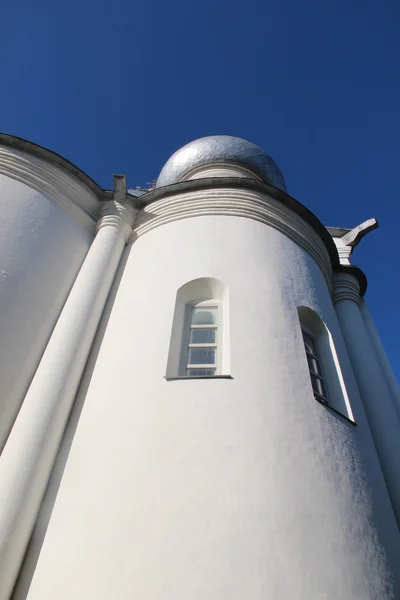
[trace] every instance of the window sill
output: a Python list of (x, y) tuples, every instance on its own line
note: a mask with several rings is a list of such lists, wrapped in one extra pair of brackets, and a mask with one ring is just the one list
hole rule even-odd
[(230, 375), (212, 375), (208, 376), (167, 376), (163, 377), (168, 381), (187, 380), (207, 380), (213, 379), (211, 380), (222, 379), (232, 379), (234, 378)]
[(329, 410), (335, 413), (344, 419), (348, 422), (355, 427), (358, 427), (358, 424), (354, 421), (336, 409), (331, 405), (327, 403), (322, 401), (318, 396), (314, 396), (315, 400), (323, 406)]

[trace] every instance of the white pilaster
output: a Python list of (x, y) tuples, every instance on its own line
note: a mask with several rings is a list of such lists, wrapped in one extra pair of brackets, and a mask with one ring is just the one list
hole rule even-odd
[(400, 438), (398, 434), (400, 424), (398, 416), (393, 404), (389, 388), (377, 359), (367, 330), (360, 311), (361, 300), (357, 279), (349, 274), (339, 273), (334, 275), (333, 281), (334, 289), (334, 304), (359, 388), (367, 417), (379, 458), (393, 508), (398, 523), (400, 526), (400, 478), (398, 466), (400, 457)]
[(0, 600), (8, 600), (22, 561), (66, 424), (106, 300), (125, 245), (130, 235), (135, 212), (131, 205), (125, 202), (110, 201), (104, 204), (96, 235), (56, 325), (0, 459)]
[(370, 336), (375, 353), (392, 396), (393, 401), (400, 418), (400, 389), (397, 381), (383, 346), (380, 337), (368, 308), (364, 300), (363, 299), (361, 306), (361, 312), (365, 325)]

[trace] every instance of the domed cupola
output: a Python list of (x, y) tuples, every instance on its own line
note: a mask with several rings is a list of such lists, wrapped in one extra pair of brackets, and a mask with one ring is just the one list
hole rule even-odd
[[(162, 169), (157, 181), (157, 188), (177, 183), (181, 181), (203, 177), (236, 176), (260, 179), (286, 192), (286, 186), (282, 174), (273, 159), (257, 145), (238, 137), (221, 135), (200, 138), (185, 145), (171, 156)], [(222, 167), (218, 169), (201, 169), (212, 165)], [(235, 166), (242, 170), (233, 171)]]

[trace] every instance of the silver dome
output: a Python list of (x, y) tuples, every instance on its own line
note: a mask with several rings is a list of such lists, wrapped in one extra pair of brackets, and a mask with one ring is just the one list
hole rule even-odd
[(259, 176), (266, 182), (286, 192), (286, 186), (282, 174), (273, 159), (258, 146), (241, 138), (230, 136), (221, 135), (204, 137), (191, 142), (184, 146), (172, 155), (162, 169), (157, 181), (156, 188), (178, 183), (185, 174), (199, 166), (219, 162), (236, 164), (247, 168)]

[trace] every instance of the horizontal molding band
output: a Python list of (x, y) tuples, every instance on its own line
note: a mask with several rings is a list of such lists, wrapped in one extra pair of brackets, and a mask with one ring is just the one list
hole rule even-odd
[(60, 206), (84, 227), (93, 233), (100, 210), (100, 204), (96, 195), (83, 184), (57, 167), (41, 159), (12, 148), (0, 146), (0, 174), (9, 177), (22, 183), (35, 190)]
[(354, 275), (341, 272), (343, 273), (335, 273), (333, 277), (333, 289), (334, 293), (333, 298), (333, 303), (335, 304), (341, 301), (346, 300), (353, 301), (359, 308), (361, 304), (360, 286), (358, 281)]
[(180, 182), (193, 180), (203, 178), (228, 177), (235, 177), (255, 179), (258, 181), (262, 181), (260, 177), (259, 177), (250, 170), (244, 167), (235, 164), (223, 163), (215, 163), (201, 166), (193, 169), (184, 175), (180, 180)]
[(102, 204), (101, 216), (97, 223), (96, 228), (97, 233), (101, 228), (112, 226), (122, 230), (124, 233), (126, 243), (128, 241), (132, 232), (132, 224), (134, 220), (136, 212), (130, 202), (118, 202), (113, 200), (104, 202)]
[(200, 190), (169, 196), (146, 205), (138, 215), (134, 228), (134, 234), (138, 237), (160, 226), (179, 220), (190, 218), (206, 216), (232, 216), (252, 219), (263, 223), (281, 232), (303, 249), (310, 255), (322, 271), (329, 289), (331, 290), (332, 268), (329, 254), (323, 242), (314, 229), (296, 214), (281, 203), (267, 195), (238, 187), (239, 188), (224, 188)]

